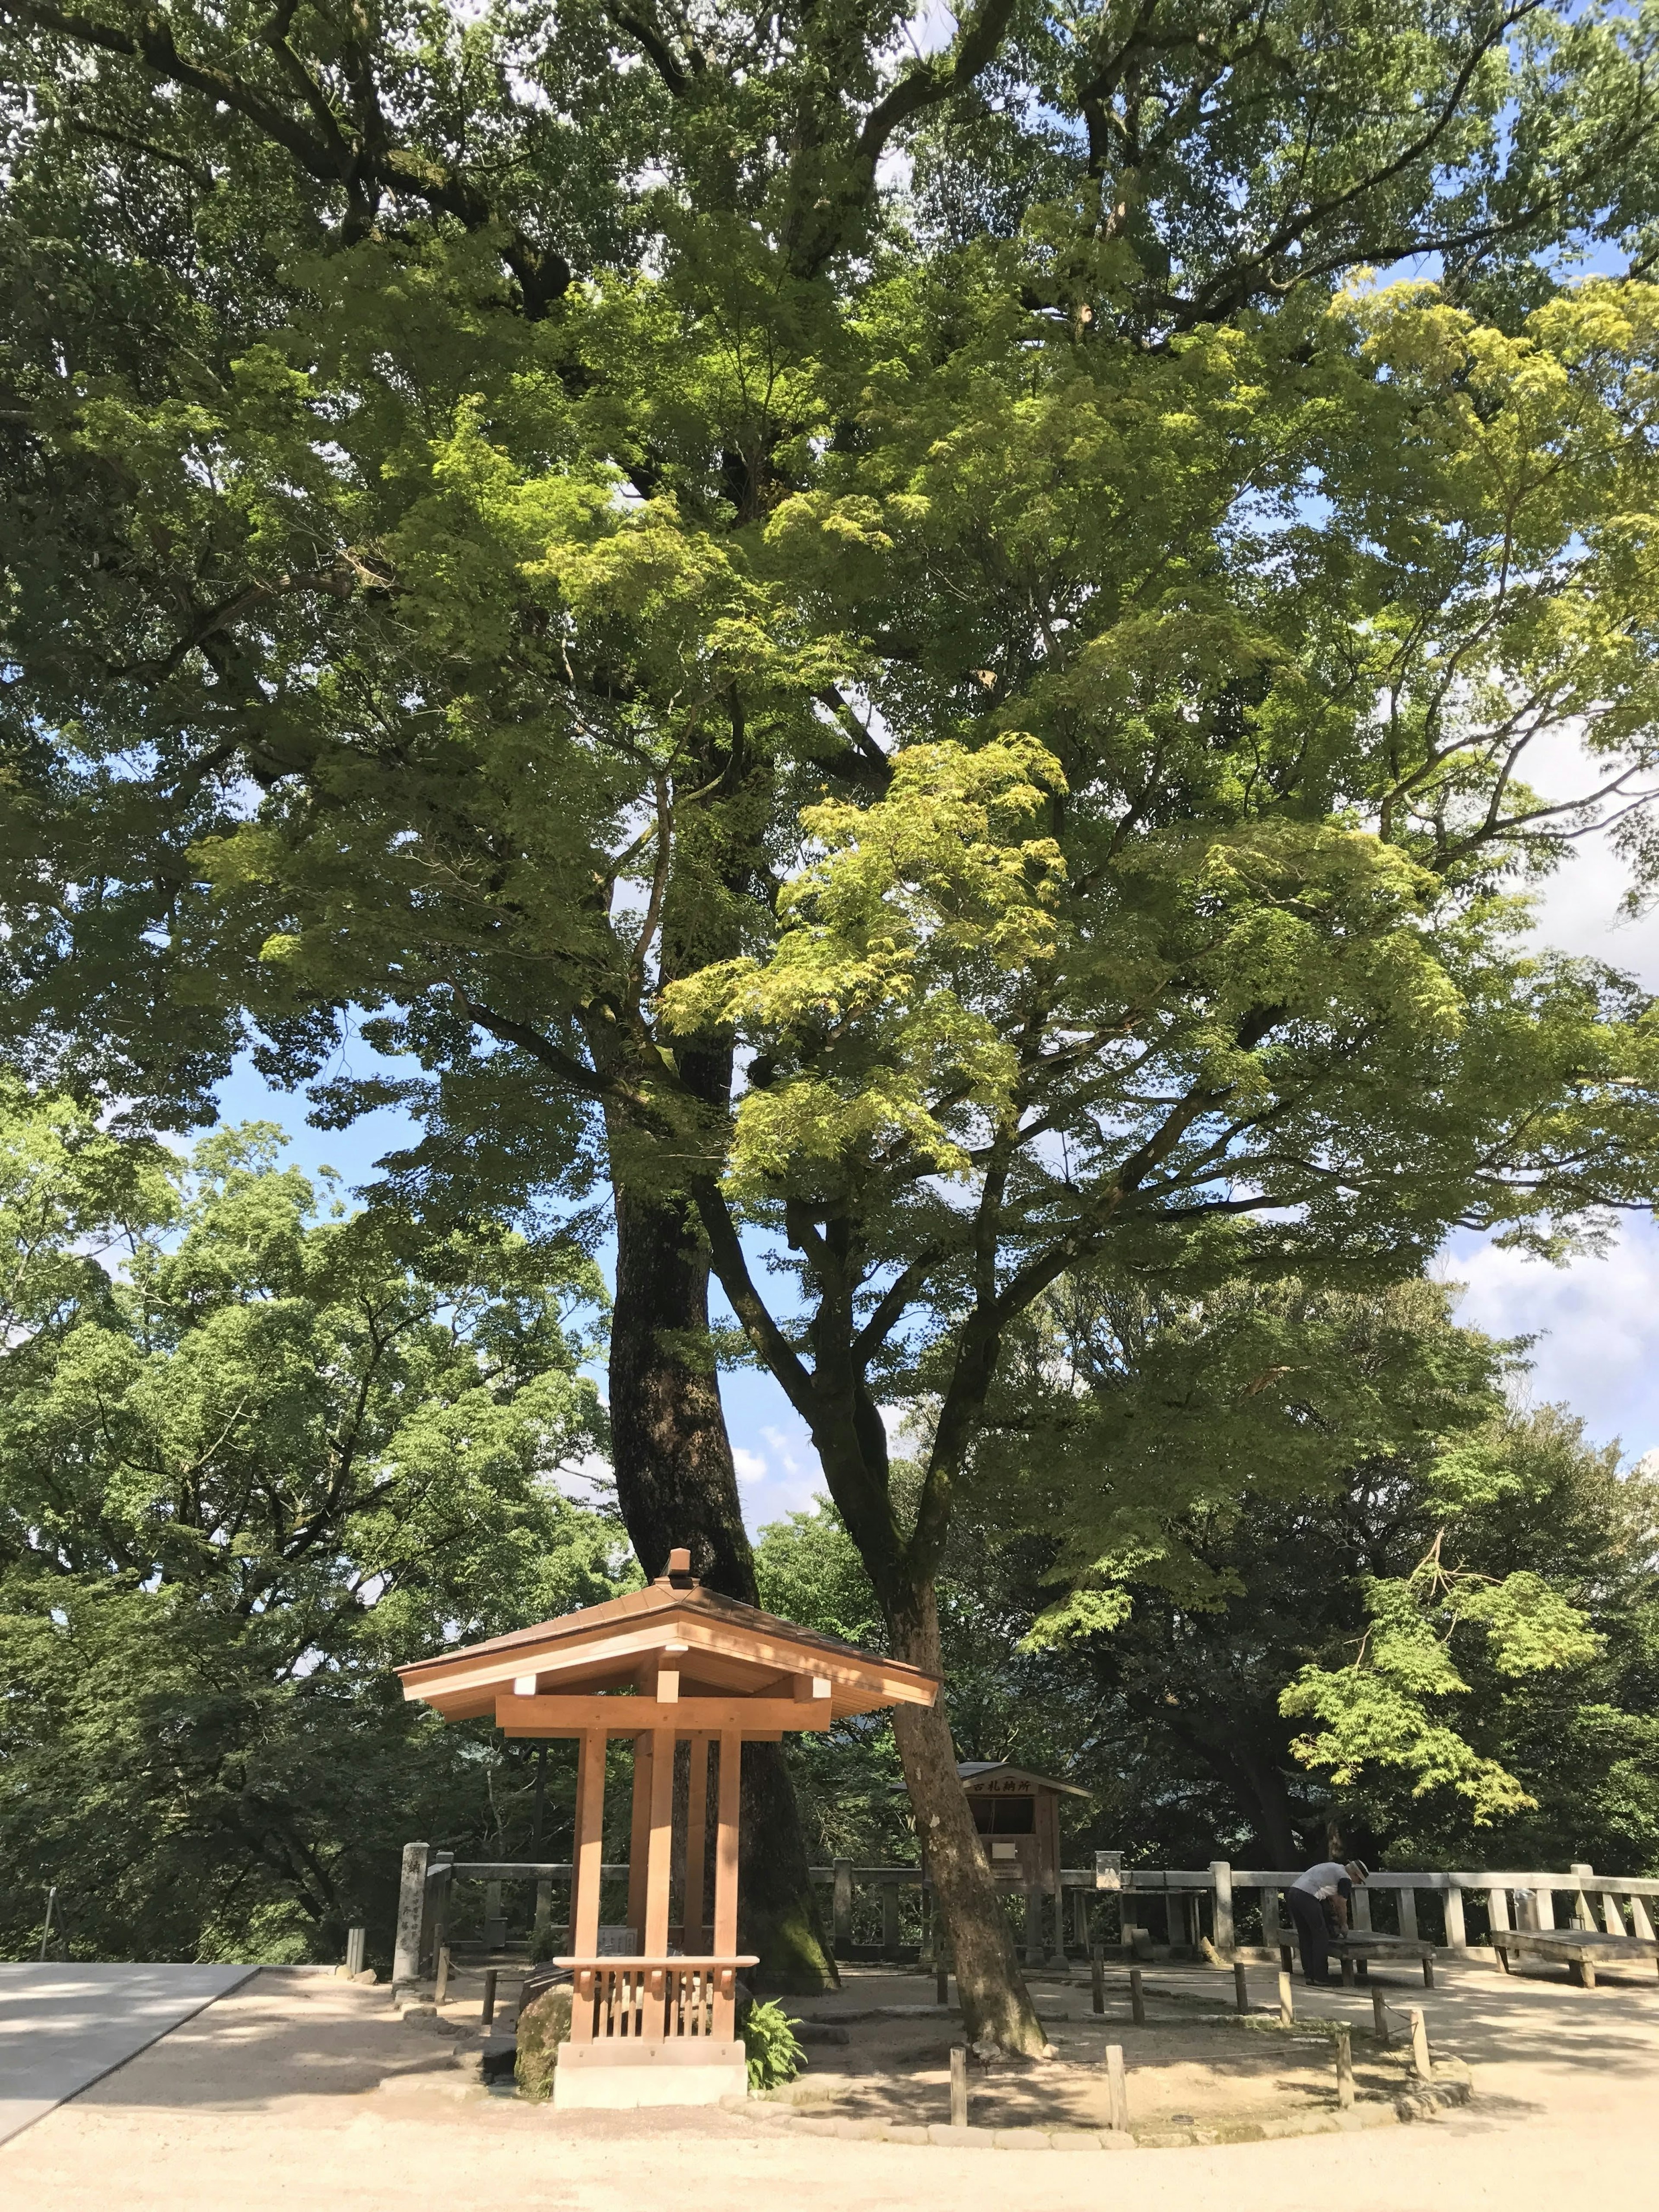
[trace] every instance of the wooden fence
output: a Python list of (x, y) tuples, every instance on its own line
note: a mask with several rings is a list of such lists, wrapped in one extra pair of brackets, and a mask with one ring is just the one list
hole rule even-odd
[[(1258, 1948), (1276, 1950), (1283, 1917), (1279, 1898), (1300, 1870), (1237, 1868), (1219, 1859), (1198, 1870), (1125, 1864), (1121, 1853), (1100, 1851), (1092, 1868), (1062, 1869), (1056, 1890), (1010, 1890), (1006, 1900), (1019, 1920), (1027, 1963), (1087, 1957), (1092, 1945), (1132, 1945), (1137, 1929), (1158, 1949), (1197, 1954), (1206, 1942), (1224, 1958)], [(1659, 1880), (1596, 1875), (1587, 1863), (1563, 1870), (1376, 1871), (1354, 1897), (1355, 1926), (1423, 1938), (1460, 1953), (1482, 1945), (1490, 1929), (1580, 1926), (1651, 1937), (1659, 1911)], [(453, 1912), (457, 1882), (484, 1885), (479, 1950), (487, 1956), (565, 1948), (572, 1866), (567, 1862), (460, 1862), (422, 1843), (404, 1848), (393, 1983), (407, 1987), (433, 1974)], [(916, 1865), (865, 1864), (843, 1858), (810, 1871), (828, 1891), (834, 1949), (838, 1959), (935, 1961), (932, 1887)], [(512, 1916), (520, 1931), (509, 1944), (506, 1891), (532, 1885), (534, 1902)], [(627, 1865), (605, 1865), (603, 1877), (625, 1882)]]

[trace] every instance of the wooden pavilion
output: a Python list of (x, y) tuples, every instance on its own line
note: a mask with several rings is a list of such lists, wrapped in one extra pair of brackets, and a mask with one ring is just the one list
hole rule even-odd
[[(427, 1702), (447, 1720), (491, 1716), (507, 1736), (576, 1739), (579, 1749), (569, 1955), (555, 1961), (573, 1975), (572, 2030), (556, 2072), (555, 2104), (561, 2108), (714, 2102), (747, 2086), (744, 2050), (735, 2031), (735, 1978), (757, 1960), (737, 1954), (740, 1747), (900, 1703), (932, 1705), (939, 1679), (706, 1590), (690, 1576), (689, 1551), (674, 1551), (666, 1573), (645, 1589), (561, 1618), (398, 1668), (407, 1698)], [(634, 1740), (628, 1952), (600, 1954), (600, 1889), (607, 1738)], [(717, 1752), (712, 1928), (705, 1925), (710, 1747)], [(689, 1784), (680, 1820), (676, 1820), (675, 1753), (680, 1741), (689, 1743)], [(676, 1849), (684, 1865), (678, 1923), (672, 1909)]]

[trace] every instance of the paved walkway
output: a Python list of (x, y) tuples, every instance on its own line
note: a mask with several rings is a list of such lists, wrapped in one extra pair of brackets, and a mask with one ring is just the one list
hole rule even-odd
[[(723, 2112), (557, 2114), (507, 2099), (458, 2100), (445, 2037), (393, 2016), (384, 1989), (356, 1988), (318, 1973), (267, 1970), (0, 2150), (0, 2203), (83, 2212), (403, 2212), (428, 2204), (458, 2212), (600, 2212), (620, 2203), (769, 2206), (790, 2212), (956, 2212), (981, 2199), (1065, 2212), (1652, 2212), (1656, 2194), (1656, 2091), (1659, 2089), (1659, 1985), (1648, 1978), (1613, 1980), (1583, 1992), (1545, 1972), (1504, 1980), (1487, 1968), (1446, 1963), (1434, 1992), (1399, 1978), (1391, 1992), (1399, 2006), (1422, 2005), (1436, 2046), (1472, 2063), (1475, 2100), (1437, 2123), (1261, 2143), (1063, 2156), (1054, 2151), (926, 2148), (796, 2136), (787, 2120), (759, 2124)], [(927, 1984), (855, 1972), (842, 2005), (927, 1994)], [(1150, 1978), (1227, 2002), (1231, 1976), (1159, 1966)], [(1039, 1992), (1059, 2040), (1088, 2004), (1087, 1987)], [(1368, 1997), (1320, 1992), (1320, 2012), (1369, 2021)], [(1265, 1967), (1252, 1977), (1254, 1996), (1267, 2000), (1273, 1978)], [(470, 1990), (451, 2012), (477, 2014)]]
[(3, 2142), (93, 2084), (258, 1971), (246, 1966), (0, 1964), (0, 2142)]

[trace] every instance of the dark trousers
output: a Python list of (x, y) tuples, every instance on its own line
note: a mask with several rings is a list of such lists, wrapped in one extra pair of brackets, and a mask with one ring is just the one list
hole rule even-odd
[(1303, 1971), (1310, 1982), (1323, 1983), (1329, 1979), (1328, 1935), (1323, 1903), (1309, 1893), (1291, 1887), (1285, 1892), (1286, 1904), (1297, 1931)]

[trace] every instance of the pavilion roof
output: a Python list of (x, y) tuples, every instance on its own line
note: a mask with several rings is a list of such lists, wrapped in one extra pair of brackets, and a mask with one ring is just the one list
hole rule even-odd
[(684, 1573), (676, 1573), (616, 1599), (398, 1668), (406, 1698), (428, 1702), (447, 1720), (492, 1716), (503, 1692), (526, 1694), (532, 1677), (537, 1695), (635, 1691), (646, 1692), (665, 1657), (677, 1672), (683, 1698), (813, 1699), (821, 1717), (838, 1719), (896, 1704), (933, 1705), (940, 1679), (908, 1663), (876, 1655), (705, 1589)]

